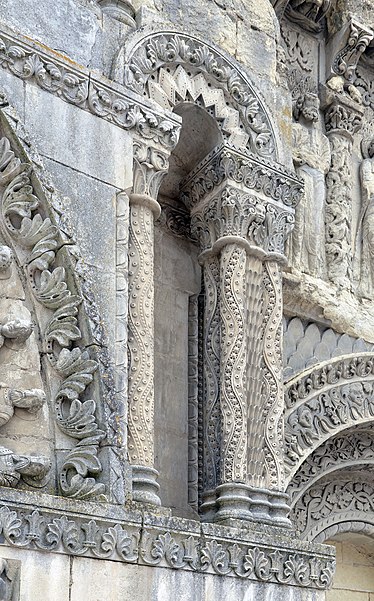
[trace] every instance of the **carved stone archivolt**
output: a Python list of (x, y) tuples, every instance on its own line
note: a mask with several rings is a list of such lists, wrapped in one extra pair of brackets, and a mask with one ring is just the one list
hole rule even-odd
[[(98, 363), (91, 359), (83, 343), (78, 318), (78, 308), (83, 299), (70, 289), (72, 272), (70, 268), (71, 258), (62, 247), (64, 239), (49, 215), (48, 202), (41, 191), (43, 187), (37, 181), (31, 165), (20, 146), (9, 122), (2, 113), (1, 122), (2, 137), (0, 146), (1, 235), (7, 242), (1, 246), (1, 261), (0, 270), (2, 279), (0, 340), (1, 402), (2, 427), (7, 428), (14, 421), (13, 412), (24, 411), (36, 417), (45, 405), (45, 392), (38, 385), (40, 378), (39, 354), (36, 349), (30, 313), (24, 306), (22, 300), (10, 300), (19, 286), (18, 271), (23, 269), (23, 276), (29, 283), (27, 292), (33, 300), (42, 342), (41, 350), (48, 360), (47, 377), (51, 382), (52, 406), (56, 424), (69, 442), (58, 467), (59, 490), (67, 497), (98, 498), (105, 490), (104, 484), (97, 481), (103, 469), (99, 458), (99, 445), (105, 434), (98, 426), (95, 401), (80, 398), (91, 381)], [(51, 459), (43, 456), (28, 455), (1, 447), (1, 462), (0, 475), (3, 486), (16, 486), (20, 480), (35, 486), (45, 486), (45, 478), (51, 466)], [(13, 382), (18, 381), (14, 366), (29, 370), (29, 381), (38, 383), (33, 388), (10, 385), (4, 380), (7, 364), (13, 371)], [(25, 362), (30, 353), (36, 353), (37, 360), (32, 369)], [(57, 253), (63, 260), (64, 266), (56, 262)]]
[(287, 478), (289, 482), (305, 459), (323, 443), (331, 437), (353, 426), (371, 421), (374, 415), (373, 376), (373, 356), (368, 353), (357, 356), (344, 356), (316, 367), (290, 381), (286, 386), (285, 394), (286, 406), (285, 420), (286, 460)]
[[(326, 531), (332, 531), (339, 532), (338, 525), (342, 523), (373, 525), (373, 498), (374, 488), (372, 479), (368, 480), (368, 473), (357, 471), (344, 471), (334, 477), (311, 486), (307, 491), (295, 504), (292, 511), (295, 525), (300, 536), (307, 540), (324, 540)], [(344, 531), (344, 527), (340, 530)]]
[(200, 96), (205, 106), (214, 106), (217, 121), (229, 143), (241, 149), (248, 149), (260, 156), (276, 158), (276, 145), (272, 127), (262, 102), (249, 81), (237, 67), (212, 46), (193, 37), (181, 33), (157, 32), (128, 43), (125, 54), (124, 84), (132, 90), (142, 95), (146, 95), (166, 110), (172, 109), (179, 103), (185, 101), (196, 102)]

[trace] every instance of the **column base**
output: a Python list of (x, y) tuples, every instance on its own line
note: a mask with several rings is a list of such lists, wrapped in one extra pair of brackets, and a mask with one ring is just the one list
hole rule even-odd
[(132, 482), (133, 492), (132, 490), (133, 501), (152, 504), (155, 505), (161, 505), (161, 501), (158, 495), (159, 485), (156, 480), (158, 476), (158, 472), (154, 468), (143, 466), (132, 466)]
[(289, 516), (290, 509), (288, 503), (288, 495), (281, 492), (255, 488), (244, 484), (235, 483), (228, 483), (218, 486), (214, 492), (207, 493), (201, 508), (202, 516), (202, 521), (224, 523), (233, 520), (240, 520), (263, 523), (284, 528), (293, 528)]

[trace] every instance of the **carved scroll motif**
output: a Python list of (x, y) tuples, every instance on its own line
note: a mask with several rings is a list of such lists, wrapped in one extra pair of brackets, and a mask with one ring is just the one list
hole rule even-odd
[[(43, 308), (48, 318), (42, 332), (43, 349), (60, 382), (59, 387), (54, 399), (57, 426), (70, 438), (79, 442), (72, 450), (67, 452), (60, 468), (59, 477), (61, 491), (65, 496), (87, 498), (97, 497), (105, 490), (105, 486), (95, 480), (102, 470), (98, 454), (99, 444), (105, 433), (99, 429), (95, 414), (96, 405), (94, 400), (81, 401), (79, 398), (93, 378), (92, 374), (97, 368), (97, 362), (90, 359), (85, 348), (74, 347), (74, 343), (81, 338), (77, 315), (82, 298), (69, 290), (65, 267), (54, 265), (56, 253), (62, 243), (60, 233), (49, 217), (43, 217), (47, 208), (34, 190), (32, 170), (30, 163), (23, 163), (15, 154), (7, 137), (0, 140), (0, 173), (2, 226), (6, 236), (22, 256), (25, 274), (35, 299)], [(2, 339), (4, 344), (18, 345), (27, 337), (27, 325), (19, 322), (2, 326)], [(34, 466), (32, 460), (29, 467), (22, 468), (27, 475), (39, 474), (42, 468)], [(18, 460), (5, 449), (2, 460), (19, 466)], [(68, 264), (71, 259), (66, 256)]]

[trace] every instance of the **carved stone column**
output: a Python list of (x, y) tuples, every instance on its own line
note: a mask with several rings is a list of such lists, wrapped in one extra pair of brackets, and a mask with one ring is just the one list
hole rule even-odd
[(331, 165), (326, 177), (326, 185), (327, 189), (325, 223), (327, 272), (330, 280), (337, 285), (350, 290), (352, 279), (353, 243), (351, 230), (352, 222), (352, 163), (351, 159), (353, 142), (353, 135), (360, 129), (363, 111), (361, 106), (344, 94), (338, 94), (326, 87), (323, 99), (323, 104), (325, 111), (326, 132), (329, 139), (331, 150)]
[(356, 18), (352, 17), (330, 38), (327, 48), (327, 85), (322, 91), (321, 105), (325, 112), (326, 131), (331, 147), (331, 166), (326, 178), (327, 195), (326, 202), (326, 255), (328, 276), (336, 285), (350, 289), (352, 280), (353, 244), (351, 227), (352, 221), (352, 202), (351, 198), (352, 180), (352, 163), (351, 158), (353, 142), (353, 136), (361, 127), (363, 111), (361, 95), (359, 91), (353, 84), (356, 68), (360, 57), (374, 36), (373, 31), (359, 22)]
[(134, 147), (134, 180), (133, 191), (130, 195), (129, 250), (129, 308), (128, 317), (129, 389), (128, 442), (129, 458), (132, 465), (133, 499), (137, 501), (160, 504), (158, 495), (157, 472), (154, 467), (154, 274), (154, 220), (160, 216), (160, 206), (156, 200), (162, 177), (167, 171), (168, 164), (167, 156), (158, 149), (135, 142)]
[(295, 177), (290, 183), (283, 177), (284, 188), (281, 192), (275, 173), (252, 163), (245, 155), (222, 146), (193, 171), (183, 190), (184, 200), (191, 210), (192, 228), (201, 245), (200, 261), (203, 267), (205, 292), (203, 366), (204, 370), (203, 418), (202, 505), (200, 509), (205, 520), (225, 521), (236, 518), (288, 525), (288, 507), (283, 489), (283, 402), (281, 334), (282, 304), (280, 264), (284, 262), (284, 241), (293, 224), (293, 208), (282, 204), (283, 193), (287, 203), (294, 203), (301, 187)]

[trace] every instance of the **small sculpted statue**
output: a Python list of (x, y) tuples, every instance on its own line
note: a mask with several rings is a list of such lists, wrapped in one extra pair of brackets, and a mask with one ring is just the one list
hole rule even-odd
[(10, 279), (11, 274), (11, 266), (13, 255), (11, 249), (5, 245), (0, 245), (0, 280)]
[(368, 142), (363, 142), (362, 148), (364, 157), (365, 157), (361, 164), (360, 174), (362, 198), (362, 205), (359, 226), (362, 225), (362, 245), (361, 268), (361, 293), (365, 296), (372, 297), (374, 293), (374, 138)]
[(20, 390), (12, 389), (1, 383), (0, 384), (0, 427), (6, 424), (11, 418), (13, 416), (15, 407), (21, 408), (26, 410), (32, 414), (36, 414), (44, 404), (45, 400), (45, 395), (44, 391), (40, 389)]
[(37, 486), (41, 486), (51, 466), (49, 459), (43, 456), (31, 456), (19, 455), (4, 447), (0, 447), (0, 486), (11, 487), (16, 487), (22, 477), (27, 482)]
[(33, 330), (33, 325), (31, 321), (26, 319), (16, 318), (14, 319), (7, 319), (2, 323), (0, 325), (0, 348), (5, 345), (14, 350), (19, 350), (30, 336)]
[(295, 19), (296, 21), (297, 15), (315, 23), (318, 23), (326, 14), (331, 4), (331, 0), (290, 0), (288, 7), (288, 11), (292, 16), (294, 21)]

